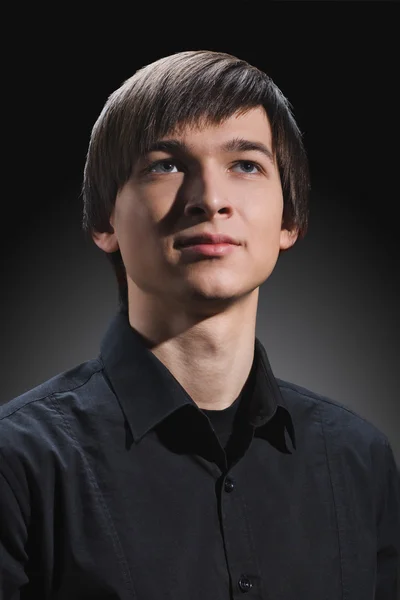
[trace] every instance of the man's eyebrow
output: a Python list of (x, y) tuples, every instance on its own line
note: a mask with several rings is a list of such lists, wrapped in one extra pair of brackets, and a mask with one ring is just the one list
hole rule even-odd
[(258, 141), (253, 141), (242, 138), (236, 137), (226, 142), (221, 146), (221, 150), (228, 152), (234, 152), (257, 151), (263, 153), (274, 164), (274, 159), (272, 151), (263, 143)]
[(178, 140), (170, 139), (165, 140), (159, 140), (154, 142), (145, 150), (144, 154), (148, 154), (152, 152), (160, 151), (169, 152), (177, 152), (184, 153), (189, 152), (188, 146), (184, 143)]
[[(272, 151), (264, 143), (257, 141), (253, 141), (242, 138), (236, 137), (222, 144), (218, 149), (224, 152), (238, 152), (257, 151), (263, 154), (274, 164), (274, 159)], [(159, 140), (150, 145), (145, 153), (146, 154), (157, 151), (161, 151), (173, 153), (190, 154), (190, 147), (182, 141), (174, 139), (169, 139), (165, 140)]]

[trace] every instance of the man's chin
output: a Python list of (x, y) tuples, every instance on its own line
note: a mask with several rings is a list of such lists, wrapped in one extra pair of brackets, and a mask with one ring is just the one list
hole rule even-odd
[(184, 302), (185, 307), (187, 310), (189, 304), (195, 310), (208, 315), (225, 310), (240, 302), (242, 302), (250, 297), (255, 288), (248, 290), (239, 289), (233, 290), (224, 289), (219, 288), (214, 290), (210, 288), (206, 289), (199, 287), (193, 287), (190, 290)]

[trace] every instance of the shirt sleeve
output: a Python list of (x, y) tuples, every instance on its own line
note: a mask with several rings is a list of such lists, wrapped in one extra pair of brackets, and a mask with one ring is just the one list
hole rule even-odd
[(25, 550), (25, 545), (27, 537), (27, 528), (17, 498), (10, 485), (6, 473), (0, 472), (0, 598), (3, 600), (19, 600), (21, 587), (29, 581), (24, 569), (24, 565), (28, 559)]
[(382, 468), (383, 480), (383, 488), (382, 493), (383, 501), (378, 514), (378, 539), (377, 562), (377, 575), (375, 595), (375, 600), (398, 600), (400, 588), (399, 578), (400, 566), (400, 471), (396, 464), (392, 448), (387, 440), (384, 449), (385, 462)]

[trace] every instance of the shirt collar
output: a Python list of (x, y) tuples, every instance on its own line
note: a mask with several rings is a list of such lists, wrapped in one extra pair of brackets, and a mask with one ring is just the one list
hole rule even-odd
[[(106, 376), (119, 402), (135, 441), (139, 441), (145, 434), (174, 412), (187, 405), (192, 406), (196, 411), (200, 409), (164, 364), (147, 348), (143, 336), (130, 325), (128, 314), (121, 311), (114, 315), (100, 343), (100, 359), (104, 366)], [(284, 435), (286, 428), (294, 448), (296, 448), (294, 428), (290, 415), (270, 366), (267, 354), (261, 342), (255, 337), (254, 358), (248, 383), (251, 379), (248, 420), (257, 430), (257, 436), (264, 436), (271, 430), (272, 420), (280, 424), (278, 446), (283, 452), (289, 452)]]

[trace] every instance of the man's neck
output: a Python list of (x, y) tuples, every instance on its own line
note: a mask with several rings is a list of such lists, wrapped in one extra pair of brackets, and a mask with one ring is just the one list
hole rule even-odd
[(221, 410), (231, 405), (239, 395), (249, 375), (253, 363), (258, 290), (222, 312), (200, 319), (183, 313), (162, 315), (159, 310), (151, 310), (151, 303), (147, 302), (146, 309), (141, 311), (137, 298), (128, 304), (136, 309), (128, 311), (130, 323), (148, 342), (148, 348), (169, 370), (199, 407), (204, 409)]

